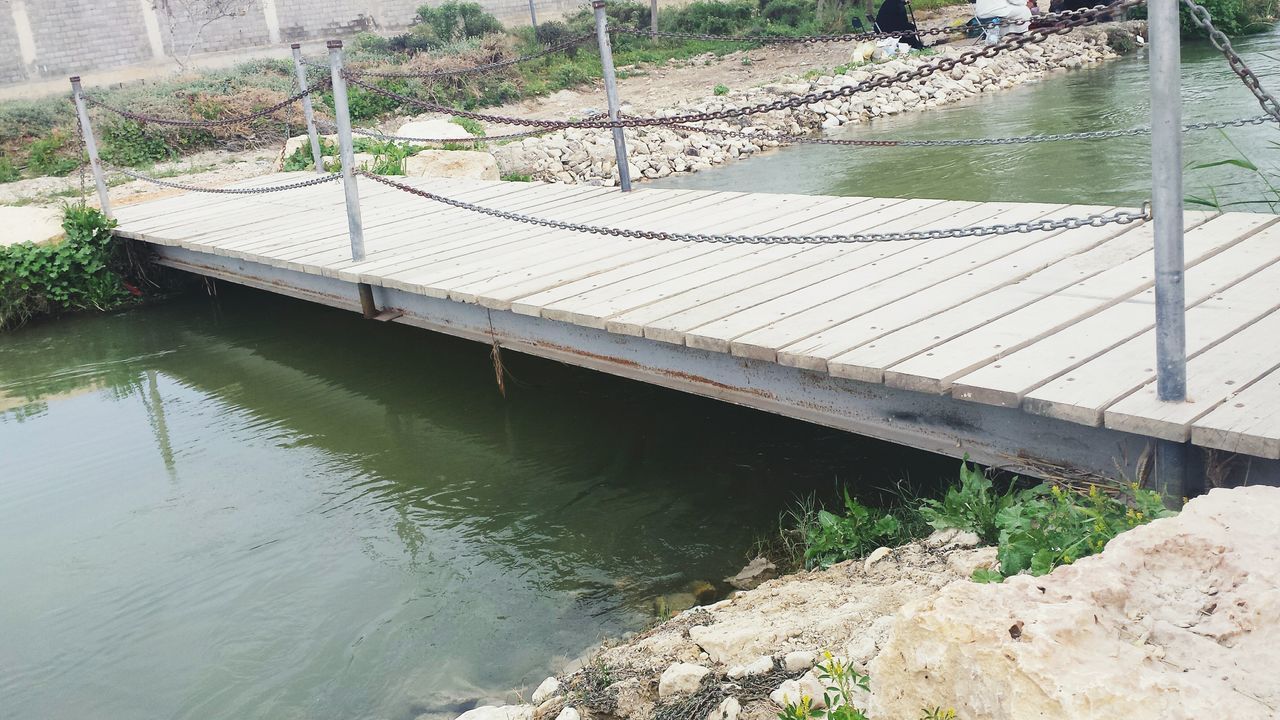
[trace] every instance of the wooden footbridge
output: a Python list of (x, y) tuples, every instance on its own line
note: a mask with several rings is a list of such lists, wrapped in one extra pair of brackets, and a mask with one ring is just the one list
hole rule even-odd
[[(1280, 293), (1280, 216), (1191, 212), (1185, 215), (1188, 401), (1171, 403), (1156, 398), (1152, 223), (1144, 222), (956, 239), (814, 245), (691, 243), (623, 238), (533, 226), (424, 200), (387, 186), (362, 185), (365, 259), (352, 261), (344, 192), (328, 183), (273, 195), (181, 195), (116, 209), (119, 236), (149, 243), (164, 265), (360, 312), (362, 284), (375, 305), (368, 314), (936, 451), (1041, 473), (1139, 474), (1149, 442), (1159, 440), (1250, 457), (1256, 479), (1268, 475), (1280, 455)], [(400, 182), (463, 201), (567, 221), (649, 229), (811, 235), (834, 231), (886, 233), (1108, 213), (1100, 207), (643, 189), (623, 194), (607, 187), (405, 178)], [(314, 176), (298, 173), (261, 177), (236, 187), (271, 186)]]
[[(254, 122), (301, 102), (317, 173), (277, 174), (226, 188), (195, 188), (123, 171), (132, 176), (200, 192), (115, 209), (119, 236), (148, 244), (163, 265), (471, 339), (926, 449), (1039, 475), (1081, 478), (1144, 478), (1154, 462), (1157, 485), (1169, 496), (1185, 494), (1199, 482), (1280, 481), (1280, 217), (1263, 214), (1183, 212), (1181, 132), (1280, 119), (1280, 101), (1269, 94), (1195, 2), (1181, 0), (1267, 114), (1250, 120), (1180, 126), (1177, 3), (1163, 0), (1149, 6), (1153, 126), (1116, 132), (954, 141), (975, 144), (1037, 142), (1151, 134), (1154, 193), (1149, 211), (1085, 206), (642, 189), (631, 193), (624, 128), (665, 125), (687, 132), (735, 133), (725, 124), (895, 85), (907, 85), (1126, 11), (1142, 0), (1043, 16), (1040, 27), (894, 73), (756, 106), (662, 117), (620, 117), (603, 0), (592, 0), (609, 113), (584, 119), (545, 120), (487, 115), (444, 107), (377, 84), (389, 75), (433, 83), (441, 73), (344, 70), (340, 42), (330, 42), (330, 62), (319, 74), (294, 51), (299, 93), (273, 106), (237, 118), (154, 118), (85, 96), (73, 77), (74, 99), (103, 209), (112, 212), (87, 107), (139, 121), (191, 128)], [(572, 127), (611, 131), (620, 188), (374, 176), (355, 167), (353, 147), (352, 130), (348, 112), (347, 81), (397, 103), (539, 133)], [(310, 102), (324, 88), (332, 88), (342, 175), (326, 175)], [(879, 38), (873, 34), (806, 38), (711, 38), (755, 42), (843, 42)], [(480, 73), (565, 49), (557, 45), (521, 58), (442, 74)], [(878, 145), (884, 141), (809, 139), (813, 142)]]

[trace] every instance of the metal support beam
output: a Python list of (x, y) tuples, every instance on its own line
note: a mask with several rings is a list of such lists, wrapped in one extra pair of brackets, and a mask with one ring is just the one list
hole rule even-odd
[[(314, 118), (313, 104), (310, 95), (305, 95), (302, 99), (302, 105), (313, 158), (314, 166), (317, 173), (324, 173), (323, 155)], [(294, 43), (291, 47), (299, 91), (305, 93), (308, 89), (306, 67), (303, 61), (300, 44)]]
[[(592, 4), (605, 84), (609, 119), (616, 121), (619, 117), (619, 102), (616, 84), (616, 76), (607, 26), (604, 0), (593, 0)], [(621, 191), (626, 192), (631, 190), (631, 182), (625, 140), (622, 128), (612, 128)]]
[(99, 198), (102, 213), (107, 217), (112, 217), (112, 213), (105, 176), (101, 166), (96, 145), (96, 141), (82, 92), (81, 80), (79, 76), (72, 76), (70, 80), (73, 91), (73, 95), (86, 152), (88, 156)]
[(1182, 499), (1188, 496), (1188, 444), (1157, 439), (1155, 447), (1155, 462), (1153, 475), (1155, 482), (1154, 489), (1161, 494), (1167, 507), (1179, 510), (1182, 506)]
[(362, 314), (365, 319), (373, 319), (377, 316), (379, 312), (374, 298), (372, 286), (367, 283), (358, 283), (357, 287), (361, 308)]
[(1158, 397), (1163, 401), (1180, 402), (1186, 400), (1186, 364), (1183, 207), (1180, 76), (1180, 37), (1178, 0), (1151, 0), (1148, 4), (1149, 63), (1151, 92), (1152, 134), (1152, 207), (1154, 230), (1157, 378)]
[(331, 40), (326, 43), (329, 50), (336, 124), (337, 126), (344, 188), (345, 192), (352, 260), (358, 262), (365, 258), (364, 240), (358, 190), (354, 173), (354, 151), (348, 101), (347, 87), (343, 73), (343, 43), (339, 40)]

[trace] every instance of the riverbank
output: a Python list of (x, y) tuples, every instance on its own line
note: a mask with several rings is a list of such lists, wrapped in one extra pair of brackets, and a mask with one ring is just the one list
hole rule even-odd
[(1213, 491), (1188, 503), (1180, 514), (1129, 530), (1113, 539), (1102, 552), (1038, 577), (1020, 574), (998, 585), (973, 582), (970, 573), (996, 564), (995, 548), (978, 547), (977, 536), (952, 530), (936, 532), (927, 539), (832, 566), (772, 580), (713, 605), (688, 610), (644, 634), (597, 652), (579, 667), (542, 683), (525, 704), (477, 708), (461, 715), (458, 720), (690, 719), (749, 720), (819, 717), (800, 708), (850, 707), (841, 718), (874, 720), (1073, 718), (1191, 719), (1217, 715), (1262, 720), (1280, 708), (1280, 683), (1269, 670), (1280, 627), (1270, 620), (1280, 608), (1280, 574), (1276, 573), (1280, 528), (1271, 519), (1280, 509), (1280, 488), (1248, 487)]
[[(786, 144), (772, 135), (812, 135), (903, 113), (926, 111), (939, 106), (963, 102), (984, 94), (1040, 81), (1050, 73), (1093, 65), (1120, 56), (1116, 48), (1131, 49), (1143, 41), (1145, 22), (1123, 22), (1083, 28), (989, 59), (981, 58), (971, 66), (958, 66), (951, 71), (845, 98), (750, 116), (742, 124), (715, 120), (704, 125), (712, 132), (695, 132), (684, 129), (642, 128), (625, 130), (632, 179), (654, 179), (682, 173), (692, 173)], [(611, 132), (570, 129), (499, 146), (491, 150), (502, 173), (550, 182), (581, 183), (612, 186), (619, 182)], [(847, 87), (878, 77), (889, 76), (960, 55), (973, 47), (970, 43), (941, 45), (929, 52), (884, 60), (850, 62), (808, 80), (792, 75), (752, 88), (726, 91), (651, 111), (655, 115), (668, 117), (751, 106)], [(875, 47), (853, 47), (845, 57), (867, 57)]]

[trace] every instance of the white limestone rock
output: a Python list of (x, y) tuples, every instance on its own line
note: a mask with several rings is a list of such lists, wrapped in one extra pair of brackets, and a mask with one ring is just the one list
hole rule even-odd
[(785, 655), (783, 661), (783, 666), (786, 671), (790, 673), (799, 672), (813, 667), (817, 661), (818, 655), (817, 651), (793, 651)]
[(750, 663), (743, 665), (738, 665), (730, 668), (726, 674), (730, 679), (735, 679), (766, 674), (772, 671), (774, 667), (773, 657), (767, 655), (763, 655)]
[(564, 707), (556, 717), (556, 720), (581, 720), (581, 715), (578, 710), (572, 707)]
[(490, 180), (500, 180), (500, 175), (497, 162), (492, 155), (486, 152), (470, 151), (425, 150), (406, 159), (405, 173), (409, 177), (439, 177)]
[(709, 668), (690, 663), (674, 663), (663, 672), (659, 681), (659, 698), (663, 700), (690, 695), (697, 691), (703, 677), (710, 672)]
[(534, 714), (534, 707), (530, 705), (508, 705), (506, 706), (483, 706), (475, 708), (460, 715), (456, 720), (533, 720)]
[(1007, 720), (1039, 718), (1170, 720), (1217, 717), (1247, 720), (1274, 718), (1280, 695), (1280, 581), (1280, 488), (1249, 487), (1214, 491), (1189, 503), (1178, 517), (1155, 521), (1118, 536), (1100, 553), (1041, 577), (1017, 576), (1001, 584), (951, 583), (938, 596), (908, 605), (896, 615), (890, 637), (869, 667), (875, 682), (869, 715), (876, 717), (912, 717), (924, 706), (954, 707), (958, 716)]
[(394, 134), (399, 136), (432, 139), (438, 138), (443, 140), (454, 139), (470, 140), (474, 136), (460, 125), (442, 117), (412, 120), (401, 125)]
[(560, 682), (554, 677), (548, 677), (535, 689), (530, 699), (534, 705), (540, 705), (545, 701), (555, 695), (560, 690)]
[(724, 699), (717, 707), (707, 714), (706, 720), (737, 720), (742, 708), (740, 702), (734, 697), (731, 696)]

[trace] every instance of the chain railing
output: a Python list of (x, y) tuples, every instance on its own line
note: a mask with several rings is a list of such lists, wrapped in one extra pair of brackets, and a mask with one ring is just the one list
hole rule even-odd
[(341, 175), (336, 173), (324, 174), (302, 181), (279, 185), (244, 188), (209, 187), (176, 182), (153, 177), (127, 169), (118, 167), (108, 167), (113, 171), (134, 179), (169, 188), (209, 194), (252, 195), (280, 192), (314, 186), (335, 181), (341, 179)]
[(897, 242), (951, 238), (964, 238), (1094, 227), (1145, 221), (1150, 219), (1149, 209), (1092, 214), (1087, 216), (1046, 219), (1016, 223), (896, 232), (813, 235), (760, 235), (689, 233), (630, 229), (562, 221), (492, 208), (441, 195), (359, 169), (356, 173), (374, 181), (410, 194), (460, 209), (510, 221), (562, 230), (624, 238), (683, 242), (739, 244), (840, 244), (882, 242)]
[(317, 85), (296, 93), (279, 102), (248, 114), (226, 118), (210, 119), (177, 119), (157, 117), (131, 111), (116, 107), (89, 95), (83, 95), (84, 102), (92, 106), (97, 107), (117, 115), (140, 123), (195, 128), (219, 127), (237, 125), (268, 117), (308, 96), (321, 92), (327, 87), (328, 81), (323, 79)]
[[(445, 144), (451, 143), (462, 144), (473, 144), (489, 142), (505, 141), (543, 135), (553, 131), (553, 129), (541, 128), (521, 132), (498, 135), (487, 135), (460, 137), (439, 137), (431, 138), (399, 135), (368, 128), (352, 128), (353, 134), (384, 141), (388, 141), (412, 143)], [(321, 122), (316, 124), (327, 133), (332, 133), (338, 131), (333, 123)]]
[(972, 24), (952, 25), (912, 30), (796, 36), (768, 35), (730, 35), (703, 33), (660, 31), (638, 28), (614, 28), (612, 32), (634, 36), (664, 39), (695, 40), (741, 44), (781, 45), (788, 44), (815, 44), (861, 42), (869, 42), (886, 39), (914, 36), (923, 37), (977, 32), (998, 26), (998, 23), (984, 23), (976, 22)]
[[(893, 139), (879, 140), (818, 137), (762, 131), (748, 132), (681, 124), (670, 127), (680, 131), (751, 140), (764, 140), (787, 144), (808, 144), (865, 147), (952, 147), (1031, 144), (1065, 141), (1110, 139), (1151, 135), (1151, 128), (1147, 126), (1124, 129), (987, 138), (929, 139)], [(1223, 121), (1209, 121), (1183, 125), (1183, 132), (1191, 132), (1232, 127), (1242, 127), (1276, 122), (1275, 118), (1266, 115)]]
[(1276, 120), (1280, 120), (1280, 104), (1274, 96), (1263, 87), (1260, 79), (1233, 48), (1229, 38), (1220, 30), (1213, 25), (1211, 16), (1207, 9), (1193, 0), (1181, 0), (1181, 4), (1187, 9), (1194, 24), (1205, 30), (1212, 45), (1224, 56), (1232, 70), (1249, 91), (1253, 94), (1263, 111)]
[(352, 77), (347, 78), (350, 83), (363, 89), (406, 104), (443, 114), (498, 124), (556, 129), (583, 128), (616, 128), (666, 126), (714, 120), (723, 120), (797, 108), (814, 103), (833, 100), (926, 78), (938, 72), (950, 71), (958, 66), (971, 65), (984, 58), (993, 58), (1004, 52), (1043, 42), (1051, 36), (1065, 34), (1078, 27), (1098, 23), (1102, 17), (1143, 4), (1144, 0), (1121, 0), (1110, 5), (1060, 14), (1061, 21), (1053, 26), (1033, 29), (1026, 33), (1006, 35), (995, 43), (890, 75), (877, 76), (856, 84), (745, 107), (664, 117), (642, 117), (630, 116), (613, 120), (602, 118), (579, 120), (547, 120), (513, 117), (466, 111), (404, 95)]

